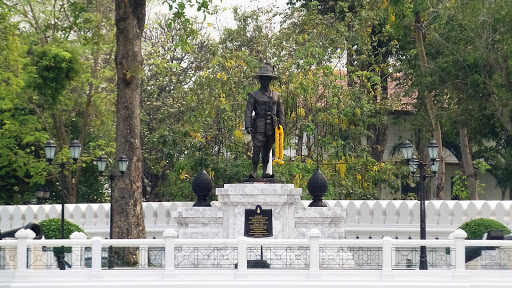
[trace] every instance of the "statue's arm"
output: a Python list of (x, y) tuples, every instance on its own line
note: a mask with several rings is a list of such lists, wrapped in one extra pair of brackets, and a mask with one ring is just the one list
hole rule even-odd
[(254, 96), (250, 93), (249, 92), (245, 111), (244, 116), (245, 125), (245, 129), (252, 128), (252, 113), (254, 109), (255, 101), (255, 100)]
[(284, 129), (285, 123), (284, 108), (282, 104), (280, 97), (277, 104), (278, 105), (277, 110), (278, 116), (277, 114), (279, 121), (279, 125), (281, 125)]

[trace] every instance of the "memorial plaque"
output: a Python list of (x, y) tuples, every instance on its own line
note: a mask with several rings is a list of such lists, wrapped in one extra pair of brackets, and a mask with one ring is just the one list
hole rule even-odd
[(264, 237), (273, 237), (272, 222), (272, 209), (264, 209), (258, 204), (255, 209), (245, 209), (245, 215), (244, 236), (247, 237), (257, 238)]

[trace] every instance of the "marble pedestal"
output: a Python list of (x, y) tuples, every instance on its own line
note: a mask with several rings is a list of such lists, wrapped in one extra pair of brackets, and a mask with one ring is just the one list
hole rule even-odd
[(304, 239), (308, 237), (308, 233), (313, 229), (318, 229), (321, 233), (323, 239), (344, 239), (344, 234), (342, 226), (342, 222), (346, 215), (345, 211), (341, 211), (341, 208), (337, 207), (303, 207), (302, 209), (298, 208), (295, 214), (295, 238), (300, 239)]
[(214, 239), (223, 238), (223, 211), (216, 206), (218, 205), (212, 205), (212, 207), (179, 207), (177, 211), (173, 212), (173, 216), (178, 224), (178, 237), (184, 239)]
[(216, 194), (224, 212), (224, 238), (234, 239), (243, 236), (244, 231), (245, 209), (254, 209), (258, 204), (264, 209), (272, 209), (273, 227), (273, 239), (286, 239), (295, 238), (295, 216), (296, 206), (300, 201), (300, 197), (302, 193), (302, 189), (295, 188), (293, 184), (276, 184), (254, 183), (247, 183), (245, 184), (227, 184), (222, 188), (216, 189)]
[(301, 201), (302, 189), (296, 188), (291, 184), (247, 183), (241, 184), (227, 184), (222, 188), (217, 188), (216, 193), (219, 201), (212, 202), (212, 207), (180, 207), (173, 215), (177, 222), (180, 238), (197, 239), (215, 238), (234, 239), (244, 235), (245, 209), (254, 209), (258, 204), (264, 209), (272, 209), (273, 239), (304, 239), (313, 228), (317, 229), (321, 232), (324, 239), (338, 239), (343, 237), (341, 225), (345, 215), (341, 208), (327, 207), (305, 207)]

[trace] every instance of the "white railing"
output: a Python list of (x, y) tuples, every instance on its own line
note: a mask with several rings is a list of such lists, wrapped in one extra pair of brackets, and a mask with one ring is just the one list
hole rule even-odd
[[(370, 269), (388, 271), (399, 268), (416, 269), (420, 246), (428, 246), (429, 269), (444, 269), (460, 271), (486, 267), (467, 266), (465, 259), (466, 247), (490, 246), (501, 247), (490, 256), (494, 262), (490, 269), (510, 269), (512, 265), (512, 254), (507, 252), (512, 246), (512, 241), (482, 240), (465, 240), (466, 232), (458, 230), (451, 234), (449, 240), (396, 240), (391, 238), (360, 240), (334, 240), (320, 239), (320, 232), (314, 228), (309, 234), (309, 239), (269, 239), (261, 238), (217, 239), (176, 239), (177, 233), (172, 229), (165, 230), (162, 239), (103, 239), (99, 237), (88, 239), (81, 233), (74, 234), (71, 240), (33, 240), (34, 235), (32, 231), (22, 229), (16, 233), (16, 240), (0, 240), (0, 270), (32, 271), (39, 269), (58, 269), (55, 261), (39, 267), (34, 263), (51, 257), (43, 257), (40, 251), (48, 251), (50, 247), (66, 246), (71, 252), (66, 259), (73, 270), (88, 269), (99, 272), (106, 267), (106, 249), (110, 246), (117, 247), (137, 247), (139, 263), (135, 268), (160, 268), (166, 271), (178, 269), (206, 268), (213, 269), (234, 269), (236, 264), (238, 270), (247, 270), (251, 262), (262, 258), (269, 263), (272, 269), (305, 269), (313, 271), (329, 269)], [(161, 253), (151, 266), (141, 259), (147, 259)], [(90, 265), (85, 262), (90, 257)], [(498, 257), (501, 262), (496, 263)]]

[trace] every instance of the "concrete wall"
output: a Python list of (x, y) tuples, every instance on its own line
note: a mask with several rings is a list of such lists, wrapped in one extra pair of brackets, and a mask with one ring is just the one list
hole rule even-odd
[[(342, 233), (347, 239), (389, 236), (394, 238), (395, 236), (401, 239), (410, 237), (414, 239), (419, 239), (419, 201), (385, 200), (376, 201), (356, 200), (331, 200), (326, 201), (330, 207), (339, 207), (347, 213), (342, 226)], [(488, 218), (495, 219), (512, 229), (512, 201), (438, 201), (426, 201), (426, 208), (427, 238), (431, 239), (436, 238), (444, 239), (459, 226), (466, 221), (477, 218)], [(109, 227), (109, 216), (110, 204), (65, 204), (65, 217), (84, 228), (89, 237), (97, 236), (108, 237)], [(13, 228), (20, 227), (30, 222), (38, 222), (45, 219), (60, 217), (60, 205), (19, 205), (17, 206), (0, 206), (0, 229), (4, 231)], [(148, 238), (160, 237), (165, 229), (178, 227), (177, 223), (171, 216), (173, 211), (177, 211), (178, 207), (191, 207), (193, 202), (148, 202), (143, 204), (147, 234)], [(301, 201), (302, 205), (308, 206), (310, 201)]]

